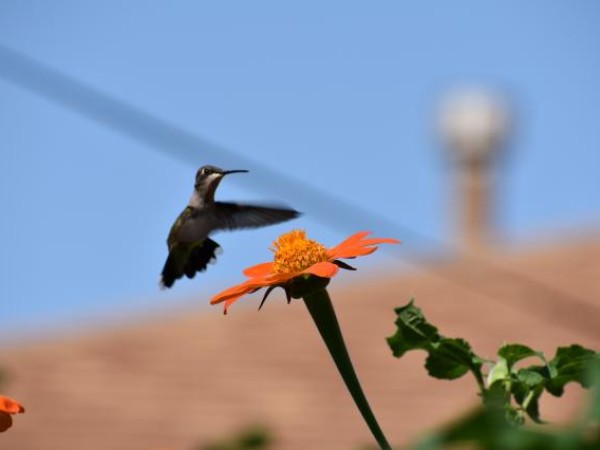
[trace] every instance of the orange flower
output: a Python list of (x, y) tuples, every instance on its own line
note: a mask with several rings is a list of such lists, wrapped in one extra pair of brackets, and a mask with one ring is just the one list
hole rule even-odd
[(269, 287), (261, 303), (261, 307), (270, 292), (276, 287), (283, 287), (290, 302), (289, 283), (296, 278), (313, 276), (330, 279), (336, 275), (340, 267), (349, 270), (356, 270), (347, 264), (337, 259), (342, 258), (353, 258), (370, 254), (377, 250), (377, 245), (383, 243), (401, 243), (397, 240), (385, 238), (371, 239), (366, 239), (370, 232), (360, 232), (351, 236), (337, 246), (329, 249), (316, 241), (308, 239), (303, 230), (293, 230), (280, 236), (271, 249), (275, 254), (274, 261), (260, 264), (248, 268), (243, 272), (249, 279), (218, 294), (211, 299), (211, 304), (224, 303), (225, 315), (229, 306), (243, 296), (264, 287)]
[(25, 410), (21, 404), (14, 400), (10, 398), (0, 395), (0, 433), (5, 431), (12, 426), (12, 414), (23, 413)]

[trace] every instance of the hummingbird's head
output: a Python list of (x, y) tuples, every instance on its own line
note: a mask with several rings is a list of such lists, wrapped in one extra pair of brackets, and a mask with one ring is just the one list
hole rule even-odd
[(226, 175), (234, 173), (242, 173), (249, 172), (246, 170), (224, 170), (218, 167), (209, 165), (205, 165), (197, 171), (195, 182), (195, 189), (200, 193), (204, 194), (203, 196), (208, 199), (208, 198), (212, 199), (214, 193), (222, 178)]

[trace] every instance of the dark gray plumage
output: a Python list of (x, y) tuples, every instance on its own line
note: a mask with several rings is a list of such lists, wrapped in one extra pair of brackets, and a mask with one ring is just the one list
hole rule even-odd
[(172, 286), (176, 280), (184, 276), (192, 279), (196, 273), (206, 270), (207, 264), (215, 259), (220, 249), (220, 245), (208, 237), (213, 231), (222, 230), (233, 230), (247, 228), (255, 228), (274, 224), (289, 220), (299, 216), (297, 211), (284, 207), (260, 205), (250, 205), (238, 203), (214, 202), (214, 194), (220, 182), (224, 176), (233, 173), (248, 172), (244, 170), (234, 170), (226, 171), (214, 166), (204, 166), (197, 171), (194, 191), (188, 205), (179, 216), (171, 228), (167, 241), (169, 253), (161, 275), (161, 285), (168, 288)]

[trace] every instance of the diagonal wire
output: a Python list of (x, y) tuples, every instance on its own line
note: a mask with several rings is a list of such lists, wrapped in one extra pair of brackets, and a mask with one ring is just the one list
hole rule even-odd
[[(352, 231), (376, 227), (379, 233), (402, 237), (405, 242), (420, 242), (449, 253), (458, 253), (456, 248), (436, 241), (409, 227), (393, 222), (382, 216), (324, 191), (302, 180), (275, 170), (262, 163), (203, 138), (159, 117), (142, 110), (18, 52), (0, 44), (0, 78), (72, 110), (120, 133), (139, 141), (164, 154), (197, 167), (207, 161), (225, 167), (250, 169), (255, 175), (250, 182), (242, 177), (232, 180), (248, 189), (267, 194), (278, 191), (298, 209), (308, 213), (316, 220), (337, 230)], [(545, 318), (552, 323), (598, 339), (599, 308), (582, 299), (509, 268), (485, 259), (469, 256), (465, 267), (470, 267), (468, 276), (458, 277), (427, 263), (415, 250), (413, 245), (404, 245), (402, 251), (390, 250), (392, 254), (441, 277), (500, 302)], [(473, 277), (489, 277), (490, 275), (501, 276), (505, 284), (498, 289), (497, 284), (474, 282)], [(530, 294), (528, 301), (521, 301), (505, 293), (514, 291), (515, 287)]]
[[(330, 194), (298, 178), (284, 174), (240, 153), (235, 153), (220, 145), (196, 135), (170, 122), (153, 115), (47, 66), (0, 45), (0, 77), (87, 117), (112, 129), (144, 143), (155, 150), (181, 161), (198, 167), (208, 162), (222, 167), (248, 169), (253, 173), (252, 179), (241, 177), (229, 180), (247, 189), (269, 195), (278, 191), (298, 210), (310, 213), (311, 217), (338, 230), (354, 230), (358, 227), (367, 229), (377, 223), (379, 232), (393, 232), (408, 241), (432, 242), (429, 238), (408, 227), (396, 224), (367, 210), (356, 206), (345, 200)], [(442, 243), (435, 243), (439, 248)]]

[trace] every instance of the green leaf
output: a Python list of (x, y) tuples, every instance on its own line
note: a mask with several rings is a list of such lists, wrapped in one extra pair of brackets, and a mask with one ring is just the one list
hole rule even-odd
[(471, 349), (470, 345), (463, 339), (457, 339), (445, 338), (438, 333), (438, 329), (427, 321), (420, 308), (416, 307), (412, 299), (408, 304), (395, 310), (397, 317), (396, 323), (397, 329), (395, 334), (386, 339), (395, 357), (402, 357), (407, 351), (419, 349), (427, 351), (428, 355), (425, 366), (431, 376), (441, 379), (455, 379), (460, 377), (470, 370), (475, 377), (481, 391), (485, 390), (483, 378), (481, 371), (482, 361)]
[(260, 426), (256, 426), (242, 431), (237, 439), (237, 445), (240, 449), (244, 449), (248, 450), (253, 449), (257, 450), (260, 449), (266, 449), (270, 447), (273, 439), (269, 430)]
[[(593, 387), (590, 398), (590, 406), (587, 414), (590, 420), (600, 424), (600, 359), (591, 364), (589, 371), (589, 375), (592, 382)], [(600, 432), (598, 435), (598, 439), (600, 442)]]
[(510, 384), (512, 394), (516, 402), (527, 414), (535, 423), (544, 423), (540, 418), (539, 405), (538, 401), (544, 389), (546, 378), (536, 371), (529, 369), (522, 369), (512, 376), (512, 380)]
[(219, 441), (206, 443), (200, 445), (195, 449), (200, 450), (266, 450), (271, 449), (274, 441), (271, 431), (266, 427), (259, 425), (254, 425), (241, 430), (230, 437), (225, 437)]
[(425, 364), (429, 374), (433, 377), (441, 379), (455, 379), (461, 377), (471, 369), (482, 366), (479, 359), (472, 351), (470, 345), (464, 340), (460, 338), (456, 339), (442, 338), (440, 342), (432, 346)]
[(511, 378), (509, 376), (510, 372), (508, 368), (507, 361), (501, 356), (496, 363), (491, 369), (488, 375), (487, 380), (487, 385), (491, 386), (498, 381), (506, 380)]
[(540, 419), (539, 404), (539, 399), (543, 391), (542, 386), (531, 391), (530, 392), (523, 405), (524, 408), (529, 417), (535, 422), (539, 424), (546, 423)]
[(527, 368), (521, 369), (517, 372), (513, 374), (511, 384), (511, 392), (517, 404), (519, 404), (532, 420), (537, 423), (545, 423), (540, 419), (539, 404), (539, 399), (544, 389), (547, 378), (540, 372), (541, 366), (532, 366)]
[[(492, 443), (496, 437), (496, 433), (506, 426), (501, 413), (501, 410), (481, 407), (478, 407), (464, 415), (448, 425), (427, 436), (427, 441), (423, 441), (417, 448), (426, 448), (446, 449), (449, 445), (458, 444), (463, 444), (469, 442), (476, 442), (481, 444), (480, 448), (490, 448)], [(428, 441), (435, 446), (425, 447), (424, 444)]]
[(543, 355), (539, 352), (535, 351), (529, 347), (521, 344), (505, 344), (498, 350), (498, 355), (506, 360), (507, 364), (509, 370), (511, 370), (515, 363), (523, 359), (533, 356), (540, 356), (543, 360)]
[(520, 410), (518, 410), (510, 405), (506, 407), (504, 416), (506, 424), (511, 426), (518, 427), (525, 425), (525, 420), (524, 413)]
[(411, 300), (407, 305), (395, 309), (397, 316), (396, 324), (398, 329), (394, 335), (387, 338), (387, 341), (395, 357), (401, 357), (408, 351), (418, 349), (427, 349), (434, 343), (438, 342), (440, 339), (437, 328), (427, 322), (419, 307), (414, 306), (414, 300)]
[(549, 363), (552, 375), (546, 384), (546, 390), (553, 395), (559, 397), (564, 393), (564, 386), (570, 382), (576, 382), (585, 388), (590, 388), (590, 380), (588, 376), (588, 370), (593, 362), (600, 360), (600, 355), (594, 351), (575, 344), (568, 347), (559, 347), (554, 358)]
[(517, 376), (518, 380), (524, 383), (527, 387), (531, 388), (542, 387), (546, 381), (546, 377), (543, 376), (538, 369), (540, 368), (536, 366), (532, 366), (530, 367), (521, 369), (517, 372)]
[(514, 396), (515, 401), (518, 405), (522, 405), (530, 391), (530, 389), (522, 382), (516, 379), (511, 382), (510, 387), (510, 393)]
[(497, 380), (486, 389), (482, 394), (483, 402), (487, 407), (499, 409), (505, 409), (510, 403), (510, 394), (505, 387), (506, 385), (504, 380)]

